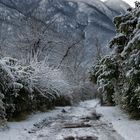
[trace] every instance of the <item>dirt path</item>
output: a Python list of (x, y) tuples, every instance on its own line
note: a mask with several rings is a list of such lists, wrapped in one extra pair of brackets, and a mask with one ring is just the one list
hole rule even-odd
[[(108, 125), (100, 120), (100, 115), (96, 114), (96, 106), (97, 102), (95, 101), (87, 101), (79, 104), (78, 106), (57, 108), (57, 113), (53, 113), (53, 111), (52, 110), (52, 115), (42, 120), (38, 123), (34, 124), (34, 126), (32, 129), (28, 130), (25, 129), (25, 131), (24, 135), (20, 137), (20, 140), (23, 140), (23, 136), (25, 140), (125, 140), (112, 128), (112, 124)], [(28, 135), (25, 134), (28, 133)]]

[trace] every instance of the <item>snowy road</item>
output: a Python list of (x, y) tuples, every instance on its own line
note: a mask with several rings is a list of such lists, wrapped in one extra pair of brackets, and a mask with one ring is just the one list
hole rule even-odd
[(68, 107), (60, 107), (47, 113), (42, 113), (35, 115), (31, 117), (25, 121), (8, 123), (9, 127), (10, 127), (9, 130), (3, 131), (5, 132), (0, 132), (0, 139), (3, 140), (125, 140), (113, 129), (111, 124), (109, 125), (101, 121), (96, 113), (95, 108), (99, 101), (93, 100), (90, 101), (87, 101), (83, 102), (76, 106)]

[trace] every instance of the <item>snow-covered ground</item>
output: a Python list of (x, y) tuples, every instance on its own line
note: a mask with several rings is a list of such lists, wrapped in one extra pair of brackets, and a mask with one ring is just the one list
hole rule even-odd
[[(9, 129), (8, 129), (4, 131), (0, 132), (0, 140), (66, 140), (66, 138), (70, 137), (74, 137), (75, 139), (76, 140), (80, 140), (80, 138), (85, 138), (84, 140), (89, 140), (85, 137), (92, 137), (92, 139), (97, 140), (140, 140), (140, 121), (132, 121), (128, 120), (127, 116), (122, 113), (117, 107), (100, 107), (97, 100), (91, 100), (89, 101), (81, 102), (80, 104), (75, 106), (69, 107), (58, 107), (55, 109), (51, 111), (49, 111), (45, 113), (38, 113), (34, 115), (28, 116), (30, 117), (26, 120), (21, 122), (9, 122), (8, 125)], [(102, 119), (98, 119), (97, 111), (103, 115)]]
[(112, 124), (114, 129), (122, 136), (126, 139), (124, 140), (140, 140), (140, 121), (132, 120), (130, 120), (126, 114), (122, 111), (118, 108), (120, 107), (104, 107), (98, 106), (96, 109), (97, 112), (103, 114), (102, 121), (104, 121), (109, 124)]
[[(19, 122), (9, 122), (8, 125), (8, 129), (4, 130), (6, 131), (1, 131), (0, 134), (0, 140), (27, 140), (25, 139), (29, 138), (30, 133), (27, 132), (29, 131), (34, 127), (34, 123), (35, 124), (42, 121), (43, 120), (47, 117), (49, 118), (51, 116), (57, 116), (60, 112), (60, 110), (56, 109), (55, 110), (55, 111), (43, 113), (39, 113), (29, 116), (29, 118), (27, 120)], [(31, 140), (33, 140), (32, 137)]]

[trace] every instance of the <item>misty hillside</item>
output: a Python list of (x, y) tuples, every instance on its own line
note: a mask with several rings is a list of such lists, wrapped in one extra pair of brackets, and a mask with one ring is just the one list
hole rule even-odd
[(104, 2), (106, 3), (105, 4), (110, 8), (113, 10), (122, 14), (123, 14), (125, 10), (126, 12), (129, 7), (131, 7), (127, 4), (126, 3), (126, 2), (119, 0), (108, 0)]
[[(21, 37), (25, 39), (25, 43), (27, 42), (26, 38), (28, 33), (29, 35), (32, 31), (31, 30), (32, 26), (38, 26), (41, 33), (47, 25), (49, 27), (48, 31), (49, 37), (48, 42), (55, 40), (59, 40), (61, 42), (65, 42), (66, 39), (68, 43), (72, 41), (82, 40), (82, 45), (83, 45), (82, 49), (85, 49), (84, 54), (85, 57), (83, 61), (87, 63), (94, 59), (96, 50), (95, 49), (95, 43), (94, 38), (98, 38), (101, 46), (106, 51), (105, 45), (110, 38), (115, 35), (114, 28), (112, 21), (113, 17), (120, 14), (120, 11), (124, 13), (128, 5), (123, 3), (123, 8), (122, 5), (118, 6), (119, 9), (114, 11), (106, 4), (97, 0), (95, 1), (89, 1), (91, 0), (85, 2), (81, 0), (76, 1), (72, 0), (73, 1), (59, 0), (50, 0), (52, 1), (47, 0), (43, 1), (39, 0), (33, 0), (27, 1), (23, 0), (22, 3), (20, 0), (16, 1), (8, 0), (0, 0), (0, 4), (1, 16), (0, 14), (1, 21), (0, 19), (1, 24), (0, 28), (2, 28), (1, 32), (3, 39), (3, 45), (6, 55), (16, 57), (18, 57), (23, 54), (17, 55), (12, 50), (14, 49), (21, 52), (20, 48), (26, 44), (22, 44), (18, 48), (16, 42), (19, 42)], [(60, 63), (62, 55), (54, 54), (54, 50), (57, 50), (57, 52), (61, 53), (61, 51), (66, 52), (67, 47), (57, 44), (52, 51), (51, 57), (53, 55), (58, 55), (58, 60), (52, 60), (51, 62), (56, 65), (55, 63)], [(37, 25), (32, 25), (28, 22), (36, 22)], [(48, 46), (50, 45), (46, 40), (46, 45)], [(9, 44), (15, 47), (10, 48)], [(10, 51), (5, 50), (6, 49)], [(22, 50), (25, 51), (25, 49)], [(49, 25), (50, 22), (50, 27)]]

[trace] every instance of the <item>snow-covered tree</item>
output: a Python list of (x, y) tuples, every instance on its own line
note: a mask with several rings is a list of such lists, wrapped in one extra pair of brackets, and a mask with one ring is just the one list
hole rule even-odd
[(58, 69), (52, 68), (49, 66), (43, 61), (37, 62), (33, 61), (30, 65), (25, 64), (18, 60), (10, 57), (5, 57), (1, 59), (0, 60), (0, 113), (0, 123), (2, 126), (6, 119), (10, 119), (19, 115), (22, 113), (27, 113), (38, 110), (43, 111), (44, 111), (56, 105), (70, 105), (72, 100), (71, 96), (72, 90), (72, 88), (66, 79), (62, 71)]
[(138, 5), (138, 3), (136, 3), (136, 8), (133, 9), (125, 14), (114, 18), (114, 22), (116, 27), (117, 35), (110, 42), (108, 47), (113, 48), (113, 52), (108, 56), (105, 56), (98, 64), (94, 66), (93, 71), (91, 75), (91, 80), (99, 85), (99, 93), (101, 93), (103, 99), (103, 103), (114, 102), (119, 105), (130, 114), (131, 117), (140, 117), (140, 19), (140, 9)]

